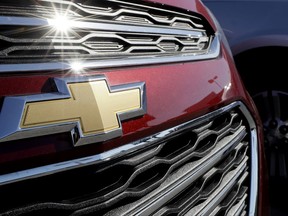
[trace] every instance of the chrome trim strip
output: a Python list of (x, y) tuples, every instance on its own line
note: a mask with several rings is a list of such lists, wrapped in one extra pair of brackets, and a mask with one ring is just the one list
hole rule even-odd
[(251, 151), (251, 171), (250, 175), (251, 177), (250, 190), (250, 194), (249, 215), (256, 215), (257, 211), (258, 195), (258, 172), (259, 174), (258, 166), (259, 168), (258, 159), (258, 142), (256, 126), (255, 122), (253, 118), (248, 110), (245, 106), (240, 106), (240, 109), (244, 114), (247, 119), (250, 126), (251, 134), (251, 147), (250, 145)]
[[(211, 213), (227, 195), (230, 191), (233, 186), (237, 183), (237, 180), (244, 171), (247, 165), (247, 159), (248, 161), (247, 157), (235, 170), (229, 172), (223, 179), (221, 183), (214, 193), (213, 192), (205, 202), (191, 209), (188, 213), (188, 215), (210, 215)], [(248, 176), (248, 173), (244, 173), (244, 175)]]
[[(88, 30), (104, 31), (108, 32), (113, 31), (118, 31), (124, 33), (141, 33), (150, 34), (173, 35), (184, 35), (196, 37), (200, 37), (204, 34), (202, 31), (186, 30), (179, 29), (170, 27), (166, 27), (156, 26), (155, 27), (134, 25), (120, 24), (111, 23), (102, 21), (92, 22), (85, 22), (70, 20), (69, 25), (72, 29), (76, 29), (76, 28)], [(0, 16), (0, 25), (14, 25), (35, 26), (39, 26), (43, 27), (44, 26), (53, 28), (53, 23), (56, 22), (52, 19), (35, 18), (25, 17), (4, 16)]]
[[(245, 207), (245, 201), (247, 197), (247, 194), (245, 194), (243, 198), (233, 207), (231, 209), (228, 213), (227, 215), (232, 215), (239, 216), (242, 212), (243, 214), (243, 211)], [(245, 213), (244, 215), (246, 215)]]
[[(199, 43), (204, 42), (208, 42), (210, 37), (206, 36), (201, 36), (200, 38), (196, 37), (195, 39), (200, 39), (196, 42), (182, 40), (178, 38), (187, 38), (187, 36), (185, 36), (173, 37), (179, 35), (168, 35), (170, 36), (154, 35), (158, 37), (157, 41), (152, 39), (147, 41), (139, 39), (134, 40), (132, 39), (128, 39), (122, 36), (118, 35), (118, 33), (116, 32), (103, 33), (91, 32), (93, 33), (89, 33), (83, 37), (78, 39), (63, 39), (55, 38), (49, 39), (43, 38), (45, 39), (39, 38), (40, 39), (27, 38), (16, 38), (8, 37), (0, 35), (0, 39), (4, 41), (15, 43), (32, 43), (34, 42), (38, 44), (39, 43), (67, 43), (71, 44), (75, 43), (78, 44), (87, 42), (90, 38), (96, 37), (103, 38), (109, 38), (118, 39), (130, 44), (131, 45), (154, 45), (161, 44), (161, 42), (165, 43), (165, 41), (174, 41), (179, 43), (185, 46), (192, 46), (199, 45)], [(139, 35), (144, 35), (140, 33), (136, 34), (132, 34), (136, 36)], [(200, 50), (198, 51), (202, 51), (204, 50)], [(2, 50), (0, 53), (3, 52)]]
[[(181, 53), (180, 55), (168, 56), (159, 56), (135, 57), (131, 57), (120, 59), (95, 60), (87, 60), (85, 61), (80, 59), (79, 62), (83, 70), (88, 69), (97, 69), (111, 67), (118, 67), (144, 65), (150, 64), (169, 63), (192, 61), (211, 59), (218, 57), (220, 53), (220, 45), (219, 36), (216, 35), (213, 39), (209, 49), (207, 53), (198, 55)], [(41, 71), (56, 70), (70, 70), (76, 73), (78, 72), (73, 69), (73, 63), (77, 62), (77, 59), (73, 62), (71, 59), (71, 63), (67, 62), (38, 63), (16, 64), (0, 64), (1, 65), (0, 69), (0, 73), (23, 72)]]
[(23, 17), (5, 16), (0, 16), (0, 25), (5, 25), (9, 26), (16, 25), (33, 26), (48, 26), (49, 24), (47, 20), (48, 19), (38, 18)]
[(251, 132), (251, 141), (252, 139), (251, 146), (251, 174), (250, 193), (250, 204), (249, 215), (256, 215), (257, 211), (258, 190), (258, 149), (257, 134), (256, 129), (253, 129)]
[(16, 172), (4, 174), (0, 175), (0, 185), (3, 185), (24, 180), (29, 179), (35, 178), (73, 169), (83, 167), (90, 165), (96, 164), (102, 161), (108, 161), (136, 151), (154, 143), (159, 142), (165, 141), (168, 137), (170, 138), (193, 126), (194, 125), (203, 123), (215, 116), (228, 111), (238, 106), (243, 107), (243, 104), (240, 102), (235, 102), (203, 116), (197, 118), (185, 123), (169, 129), (163, 131), (148, 137), (142, 139), (114, 149), (108, 151), (103, 153), (91, 156), (68, 161), (57, 163), (39, 167), (29, 169)]

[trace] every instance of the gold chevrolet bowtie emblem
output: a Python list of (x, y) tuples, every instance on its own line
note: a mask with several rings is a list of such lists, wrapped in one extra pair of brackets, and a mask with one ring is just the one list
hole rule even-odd
[(30, 102), (26, 103), (22, 120), (21, 128), (27, 128), (37, 126), (42, 126), (52, 124), (56, 124), (75, 121), (79, 121), (84, 135), (92, 134), (96, 134), (100, 132), (105, 132), (116, 129), (120, 127), (117, 117), (117, 113), (121, 113), (133, 111), (141, 108), (140, 89), (134, 89), (118, 92), (110, 92), (108, 88), (105, 80), (67, 84), (72, 98), (38, 102)]
[(7, 117), (8, 113), (5, 113), (13, 103), (20, 103), (21, 111), (17, 111), (15, 120), (15, 116), (11, 116), (11, 122), (15, 125), (10, 130), (4, 134), (0, 132), (3, 141), (35, 136), (71, 131), (72, 137), (75, 145), (80, 145), (102, 141), (116, 137), (122, 134), (121, 122), (120, 121), (145, 114), (144, 87), (144, 83), (138, 83), (109, 87), (104, 76), (98, 76), (90, 79), (85, 78), (71, 79), (54, 79), (59, 92), (55, 93), (37, 95), (22, 97), (9, 97), (5, 98), (0, 117), (0, 127), (7, 131), (4, 126), (2, 119)]

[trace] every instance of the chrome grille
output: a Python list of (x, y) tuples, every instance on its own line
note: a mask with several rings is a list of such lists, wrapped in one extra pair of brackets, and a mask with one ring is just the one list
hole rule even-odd
[[(1, 203), (0, 212), (10, 213), (14, 215), (30, 215), (52, 213), (63, 215), (84, 215), (88, 214), (95, 215), (216, 215), (244, 215), (251, 214), (255, 211), (257, 188), (257, 140), (253, 120), (244, 106), (240, 103), (235, 103), (194, 120), (114, 150), (100, 155), (22, 171), (0, 175), (0, 183)], [(13, 191), (17, 194), (17, 198), (9, 196)]]
[(35, 1), (24, 0), (16, 3), (9, 1), (1, 2), (0, 11), (0, 40), (1, 44), (0, 53), (1, 72), (61, 69), (75, 69), (75, 64), (84, 68), (97, 68), (119, 66), (174, 62), (214, 58), (219, 55), (219, 42), (217, 36), (204, 18), (197, 14), (188, 14), (162, 8), (157, 5), (138, 4), (126, 1), (108, 0), (86, 1), (75, 1), (55, 0), (51, 1), (45, 0)]
[[(209, 171), (199, 179), (192, 184), (188, 189), (181, 193), (166, 205), (159, 210), (156, 215), (181, 215), (185, 214), (192, 215), (206, 215), (210, 214), (215, 215), (236, 215), (230, 213), (236, 211), (244, 212), (245, 208), (240, 209), (237, 206), (238, 202), (247, 203), (248, 187), (246, 183), (249, 174), (247, 162), (248, 162), (247, 149), (248, 151), (247, 143), (245, 144), (240, 143), (223, 161)], [(213, 211), (211, 214), (211, 208)]]

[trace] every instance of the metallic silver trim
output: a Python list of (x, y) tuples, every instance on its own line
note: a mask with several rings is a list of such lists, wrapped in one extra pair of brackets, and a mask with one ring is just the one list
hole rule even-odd
[[(219, 115), (232, 109), (239, 106), (241, 110), (245, 111), (246, 116), (250, 116), (251, 125), (255, 127), (254, 121), (251, 116), (247, 110), (241, 102), (236, 102), (205, 115), (180, 125), (163, 131), (159, 133), (153, 135), (142, 139), (114, 149), (92, 156), (77, 159), (58, 163), (48, 165), (34, 168), (11, 173), (0, 175), (0, 185), (4, 185), (28, 179), (30, 179), (48, 175), (86, 166), (96, 164), (102, 161), (106, 160), (108, 161), (136, 151), (154, 143), (159, 142), (165, 141), (167, 137), (171, 137), (176, 135), (189, 128), (196, 124), (200, 124), (206, 122), (206, 120), (211, 118), (216, 115)], [(250, 192), (257, 196), (257, 186)], [(252, 175), (257, 177), (258, 172), (255, 173), (255, 167), (254, 170), (252, 168)], [(257, 155), (252, 157), (252, 162), (255, 163), (255, 159), (257, 159)], [(255, 137), (256, 146), (253, 146), (257, 148), (257, 137)], [(255, 204), (251, 203), (255, 209)], [(256, 161), (256, 166), (258, 162)]]
[(257, 211), (258, 190), (258, 166), (259, 168), (258, 161), (258, 149), (257, 132), (255, 128), (251, 131), (251, 175), (250, 192), (250, 196), (249, 215), (256, 215)]
[[(154, 35), (157, 37), (157, 41), (152, 38), (146, 40), (139, 38), (132, 39), (118, 35), (116, 32), (109, 33), (102, 33), (92, 32), (94, 33), (89, 33), (79, 39), (69, 38), (63, 38), (59, 39), (55, 38), (50, 39), (44, 38), (37, 39), (31, 38), (12, 38), (0, 35), (0, 39), (7, 42), (18, 43), (18, 45), (13, 46), (13, 45), (1, 51), (0, 50), (0, 55), (4, 56), (8, 56), (10, 52), (18, 50), (47, 50), (51, 49), (51, 42), (56, 44), (52, 47), (58, 50), (63, 50), (67, 51), (68, 49), (75, 50), (81, 50), (85, 51), (89, 54), (97, 55), (97, 56), (101, 57), (110, 55), (115, 57), (115, 54), (120, 55), (126, 54), (136, 55), (130, 52), (140, 47), (144, 48), (149, 51), (150, 46), (154, 49), (158, 48), (159, 49), (161, 48), (161, 44), (166, 44), (167, 42), (175, 46), (179, 43), (183, 46), (182, 51), (186, 51), (187, 54), (189, 50), (194, 52), (199, 55), (202, 54), (206, 54), (207, 50), (205, 49), (201, 49), (202, 43), (208, 43), (210, 39), (206, 36), (198, 37), (194, 37), (193, 39), (198, 41), (189, 41), (186, 39), (193, 38), (181, 37), (177, 37), (174, 35), (165, 36), (161, 35)], [(128, 49), (123, 51), (124, 45), (114, 41), (113, 43), (113, 39), (117, 39), (123, 43), (129, 44), (129, 47), (125, 48)], [(108, 39), (112, 40), (112, 41), (98, 41), (94, 38), (101, 39)], [(27, 46), (27, 43), (35, 43), (38, 45), (31, 45)], [(176, 54), (176, 53), (167, 52), (167, 55)], [(139, 33), (137, 34), (133, 34), (133, 36), (141, 36)], [(175, 51), (181, 52), (179, 48)], [(166, 49), (162, 49), (163, 54), (165, 50)], [(106, 51), (102, 54), (101, 51)], [(151, 37), (151, 35), (147, 35)], [(109, 49), (114, 48), (111, 50)]]
[[(100, 22), (94, 23), (96, 22), (89, 22), (75, 21), (71, 20), (69, 23), (71, 29), (80, 29), (100, 31), (110, 32), (111, 30), (120, 32), (125, 33), (137, 33), (150, 34), (173, 35), (187, 35), (191, 36), (200, 37), (204, 34), (202, 31), (186, 30), (157, 26), (158, 27), (140, 26), (134, 25), (129, 27), (124, 24), (119, 24)], [(51, 26), (54, 21), (53, 19), (34, 18), (26, 17), (0, 16), (0, 25), (6, 25), (13, 26), (11, 25), (38, 26)]]
[[(189, 211), (187, 215), (210, 215), (212, 210), (214, 210), (221, 201), (226, 197), (230, 190), (237, 182), (237, 180), (244, 171), (247, 166), (247, 162), (248, 158), (246, 158), (246, 159), (242, 161), (240, 165), (234, 170), (230, 171), (223, 179), (220, 184), (215, 191), (211, 194), (207, 200), (198, 206), (196, 206)], [(248, 175), (248, 173), (244, 173), (244, 177)]]
[[(241, 200), (234, 206), (233, 206), (227, 214), (227, 216), (239, 216), (242, 212), (243, 214), (243, 212), (245, 205), (245, 201), (247, 197), (247, 194), (245, 194)], [(246, 215), (245, 213), (244, 215)]]
[(258, 185), (259, 187), (258, 180), (258, 171), (259, 173), (258, 166), (259, 168), (258, 159), (258, 142), (256, 126), (255, 122), (252, 117), (250, 113), (245, 106), (240, 106), (240, 109), (244, 114), (248, 121), (250, 127), (251, 133), (251, 166), (251, 171), (250, 176), (251, 174), (250, 193), (249, 216), (250, 215), (256, 215), (257, 211), (258, 195)]
[[(204, 54), (198, 55), (186, 53), (182, 53), (178, 55), (174, 55), (170, 56), (168, 55), (164, 56), (160, 56), (156, 55), (155, 56), (139, 57), (131, 57), (118, 59), (96, 60), (79, 60), (80, 65), (83, 70), (88, 69), (97, 69), (109, 67), (113, 67), (120, 66), (118, 67), (137, 65), (157, 64), (162, 63), (172, 63), (182, 61), (180, 62), (191, 61), (195, 61), (199, 60), (212, 59), (218, 57), (220, 53), (220, 44), (219, 37), (215, 36), (212, 40), (209, 50)], [(65, 62), (36, 63), (14, 64), (1, 64), (0, 73), (22, 72), (37, 71), (60, 70), (71, 70), (75, 72), (73, 65), (77, 60), (74, 63), (71, 59), (71, 63)]]
[[(70, 131), (74, 134), (77, 133), (78, 140), (71, 139), (74, 141), (74, 145), (76, 146), (108, 140), (122, 135), (122, 130), (121, 121), (146, 114), (146, 105), (145, 84), (142, 82), (109, 87), (105, 76), (99, 75), (100, 76), (86, 77), (81, 77), (63, 78), (61, 79), (55, 78), (54, 81), (57, 88), (58, 92), (54, 93), (48, 93), (26, 96), (21, 96), (5, 97), (0, 115), (0, 142), (39, 136), (60, 133)], [(34, 102), (47, 101), (72, 98), (68, 86), (69, 83), (76, 83), (97, 81), (104, 80), (106, 83), (108, 88), (111, 93), (116, 92), (134, 89), (140, 89), (140, 96), (141, 108), (136, 110), (123, 113), (117, 113), (117, 117), (120, 127), (109, 131), (105, 133), (100, 133), (88, 135), (85, 136), (82, 131), (81, 126), (79, 121), (77, 121), (53, 124), (45, 126), (38, 126), (26, 128), (20, 128), (21, 121), (25, 106), (27, 102)], [(5, 123), (9, 122), (9, 124)]]

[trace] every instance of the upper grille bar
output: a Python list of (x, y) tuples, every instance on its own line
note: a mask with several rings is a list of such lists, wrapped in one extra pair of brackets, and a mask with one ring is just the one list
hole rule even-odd
[(18, 4), (11, 6), (9, 4), (0, 8), (0, 14), (10, 14), (19, 15), (28, 14), (37, 17), (45, 15), (47, 17), (51, 17), (54, 13), (67, 15), (73, 18), (84, 18), (90, 20), (98, 20), (117, 21), (127, 23), (136, 23), (146, 25), (159, 25), (176, 26), (179, 28), (188, 28), (192, 29), (195, 27), (200, 29), (204, 27), (200, 22), (202, 20), (199, 17), (177, 12), (177, 11), (166, 10), (162, 8), (157, 8), (142, 4), (138, 4), (134, 2), (121, 1), (115, 0), (108, 0), (96, 3), (96, 5), (86, 5), (79, 1), (74, 2), (62, 0), (40, 0), (44, 5), (35, 4), (33, 1), (27, 1), (27, 4), (20, 6)]
[(215, 58), (219, 55), (220, 51), (219, 39), (206, 20), (198, 15), (186, 14), (160, 8), (121, 1), (98, 0), (86, 6), (79, 1), (74, 2), (61, 0), (48, 1), (44, 0), (35, 2), (26, 0), (27, 6), (12, 5), (15, 3), (8, 2), (0, 6), (0, 40), (1, 44), (0, 55), (0, 72), (21, 72), (45, 70), (71, 70), (72, 72), (109, 67), (139, 65), (199, 60)]
[[(87, 30), (108, 31), (112, 31), (110, 30), (122, 32), (137, 33), (153, 34), (174, 35), (188, 35), (191, 37), (199, 37), (203, 36), (202, 31), (197, 31), (181, 29), (173, 29), (161, 27), (147, 26), (133, 26), (133, 28), (127, 28), (127, 25), (123, 24), (106, 23), (96, 22), (98, 23), (91, 22), (69, 21), (71, 28), (79, 28)], [(25, 25), (26, 27), (37, 26), (48, 26), (53, 25), (54, 20), (51, 19), (35, 18), (17, 17), (9, 16), (0, 17), (0, 25), (6, 26), (8, 25), (12, 26)]]

